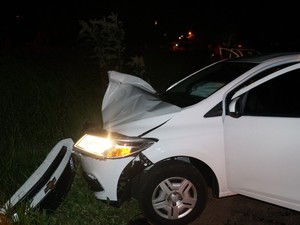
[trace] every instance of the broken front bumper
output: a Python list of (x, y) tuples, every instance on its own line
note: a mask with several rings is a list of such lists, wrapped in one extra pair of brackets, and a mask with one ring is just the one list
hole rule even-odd
[[(36, 170), (5, 204), (0, 210), (0, 212), (5, 213), (8, 209), (11, 212), (16, 212), (17, 207), (22, 203), (30, 203), (31, 208), (45, 209), (48, 212), (57, 208), (62, 199), (68, 192), (72, 184), (75, 173), (75, 163), (72, 156), (73, 143), (72, 139), (64, 139), (57, 143), (49, 153), (46, 158)], [(14, 214), (14, 219), (17, 219), (18, 215)]]

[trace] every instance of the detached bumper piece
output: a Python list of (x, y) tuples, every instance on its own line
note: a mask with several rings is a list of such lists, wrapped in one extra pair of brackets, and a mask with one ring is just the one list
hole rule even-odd
[[(49, 153), (46, 158), (42, 163), (30, 177), (15, 193), (6, 203), (0, 211), (4, 212), (9, 209), (14, 213), (19, 204), (26, 202), (30, 203), (30, 207), (37, 209), (46, 210), (46, 212), (50, 212), (56, 209), (59, 205), (63, 198), (68, 192), (72, 184), (75, 173), (75, 162), (72, 157), (72, 150), (74, 142), (70, 139), (64, 139), (57, 143)], [(14, 214), (14, 219), (17, 221), (18, 215)]]

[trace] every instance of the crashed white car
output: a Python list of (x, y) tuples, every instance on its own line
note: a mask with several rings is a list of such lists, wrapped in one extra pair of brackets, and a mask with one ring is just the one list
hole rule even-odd
[(118, 203), (133, 197), (137, 199), (146, 218), (153, 224), (186, 224), (199, 217), (206, 205), (208, 187), (212, 189), (213, 196), (218, 198), (236, 194), (240, 194), (295, 210), (300, 211), (300, 102), (299, 98), (300, 76), (300, 54), (292, 53), (281, 53), (245, 58), (239, 58), (216, 62), (190, 75), (171, 86), (162, 94), (157, 93), (149, 84), (137, 77), (113, 71), (109, 72), (109, 85), (102, 103), (103, 127), (90, 129), (75, 144), (73, 150), (80, 159), (86, 180), (98, 199)]

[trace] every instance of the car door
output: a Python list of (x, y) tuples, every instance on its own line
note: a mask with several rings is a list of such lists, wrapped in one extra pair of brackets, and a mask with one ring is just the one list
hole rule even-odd
[(224, 134), (228, 184), (231, 191), (282, 206), (300, 211), (300, 98), (300, 64), (296, 64), (265, 76), (245, 86), (241, 86), (233, 90), (225, 97)]

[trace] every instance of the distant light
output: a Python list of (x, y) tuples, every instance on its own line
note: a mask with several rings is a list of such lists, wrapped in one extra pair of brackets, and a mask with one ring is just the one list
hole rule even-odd
[(157, 26), (158, 25), (158, 21), (156, 20), (155, 19), (154, 25)]
[(190, 39), (194, 39), (195, 37), (192, 31), (189, 31), (188, 34), (187, 38)]

